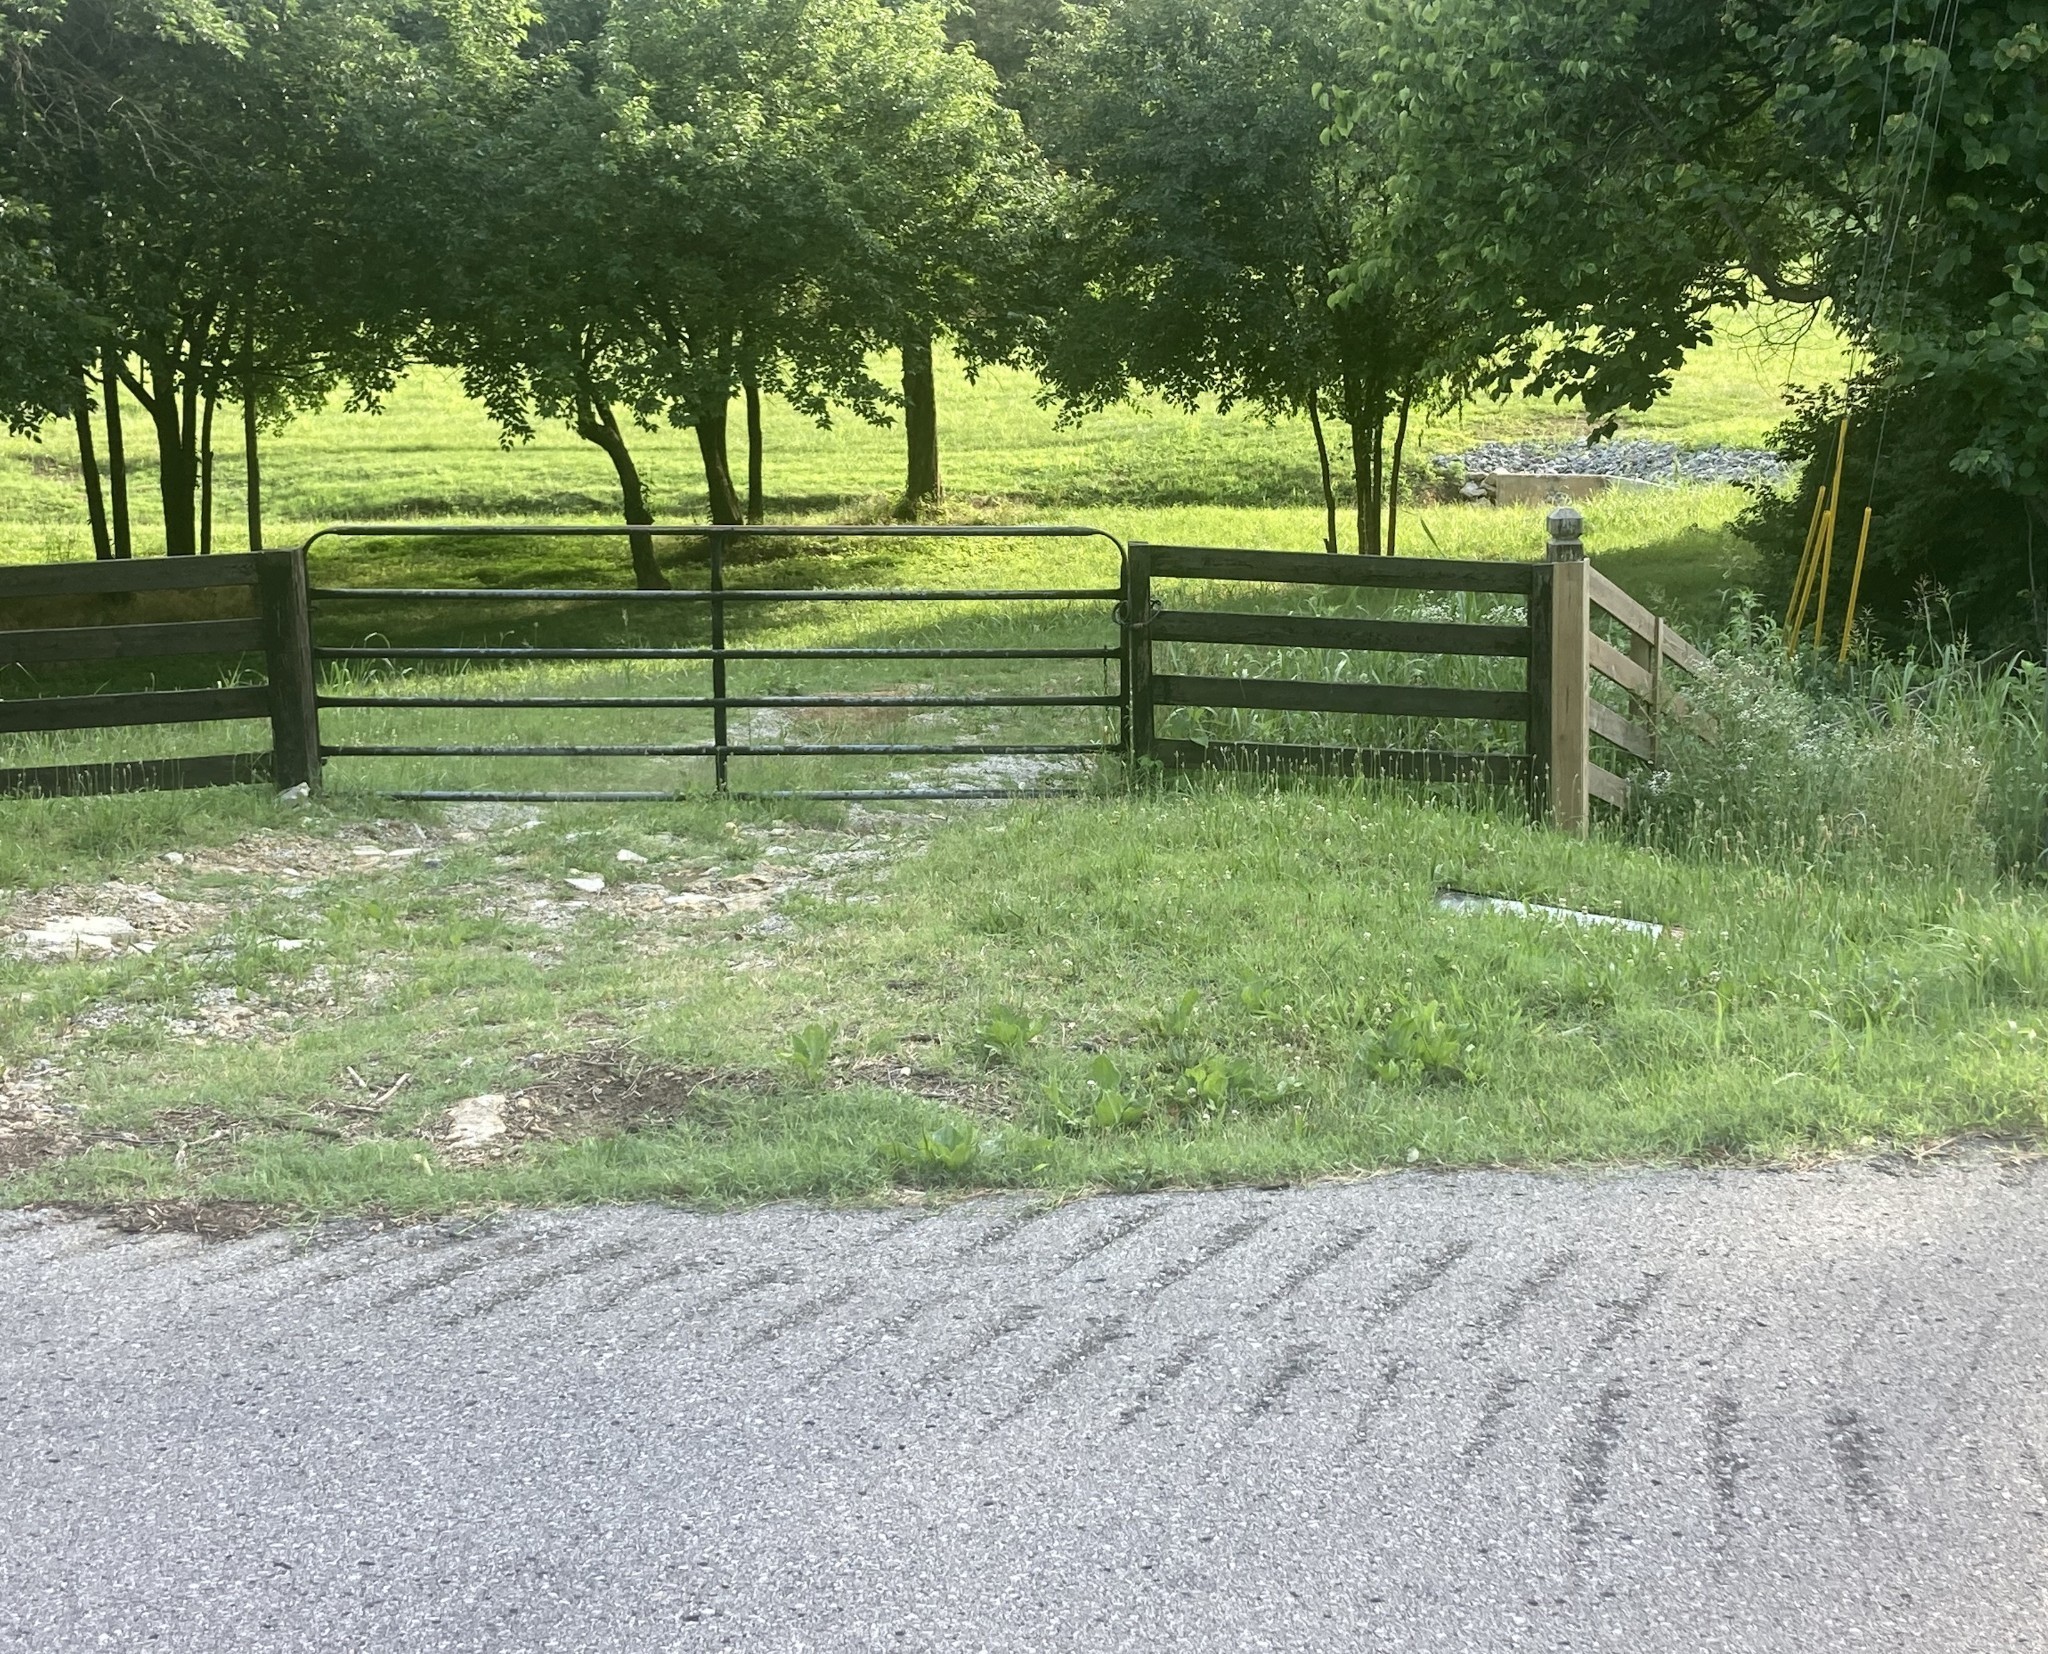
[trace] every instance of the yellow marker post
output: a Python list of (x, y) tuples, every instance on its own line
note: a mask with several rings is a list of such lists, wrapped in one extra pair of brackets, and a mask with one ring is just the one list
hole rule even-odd
[(1812, 520), (1806, 524), (1806, 543), (1798, 555), (1798, 573), (1792, 576), (1792, 596), (1786, 600), (1786, 653), (1790, 654), (1798, 645), (1798, 628), (1792, 624), (1792, 616), (1797, 613), (1803, 623), (1806, 615), (1806, 586), (1812, 577), (1812, 554), (1821, 543), (1821, 522), (1827, 518), (1827, 483), (1822, 483), (1812, 497)]
[(1787, 639), (1787, 655), (1791, 655), (1796, 649), (1804, 630), (1804, 619), (1808, 605), (1818, 584), (1822, 550), (1830, 534), (1834, 512), (1831, 506), (1824, 512), (1819, 536), (1816, 541), (1815, 555), (1809, 568), (1808, 580), (1802, 589), (1796, 614)]
[(1838, 665), (1845, 662), (1852, 641), (1854, 622), (1872, 517), (1872, 508), (1866, 507), (1863, 514), (1857, 547), (1838, 657)]
[(1829, 495), (1830, 505), (1823, 554), (1823, 568), (1831, 561), (1834, 533), (1837, 525), (1842, 494), (1842, 481), (1850, 419), (1845, 415), (1840, 422), (1837, 449)]
[(1818, 535), (1823, 519), (1828, 495), (1826, 486), (1822, 485), (1817, 491), (1816, 498), (1788, 602), (1782, 629), (1790, 634), (1795, 609), (1802, 607), (1806, 583), (1810, 577), (1812, 556), (1818, 541)]
[(1822, 648), (1825, 611), (1831, 577), (1832, 551), (1837, 521), (1837, 508), (1831, 505), (1827, 514), (1826, 531), (1821, 550), (1820, 566), (1816, 594), (1814, 644), (1817, 651)]

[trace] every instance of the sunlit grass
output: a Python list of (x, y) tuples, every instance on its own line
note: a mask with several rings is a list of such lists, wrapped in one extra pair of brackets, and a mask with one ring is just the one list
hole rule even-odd
[[(1163, 539), (1189, 508), (1228, 506), (1272, 511), (1243, 522), (1251, 543), (1316, 548), (1322, 536), (1314, 445), (1302, 420), (1267, 420), (1250, 411), (1184, 413), (1147, 398), (1062, 426), (1027, 374), (992, 368), (970, 383), (947, 369), (939, 393), (944, 472), (954, 513), (1009, 521), (1078, 514), (1137, 532), (1134, 511)], [(598, 451), (559, 426), (542, 427), (530, 443), (501, 447), (494, 426), (449, 372), (420, 368), (404, 379), (378, 415), (329, 410), (265, 441), (265, 490), (270, 541), (285, 545), (330, 522), (415, 518), (602, 519), (617, 515), (616, 479)], [(1781, 415), (1783, 386), (1838, 376), (1844, 363), (1840, 340), (1824, 328), (1800, 335), (1798, 317), (1770, 311), (1762, 320), (1731, 316), (1714, 342), (1694, 355), (1663, 402), (1624, 421), (1624, 432), (1701, 445), (1758, 446)], [(765, 419), (769, 513), (780, 520), (868, 519), (884, 514), (903, 477), (902, 432), (841, 417), (826, 431), (771, 398)], [(71, 428), (53, 423), (38, 444), (0, 437), (0, 563), (89, 553)], [(1584, 428), (1572, 410), (1520, 397), (1419, 421), (1409, 448), (1416, 459), (1490, 439), (1566, 440)], [(659, 514), (673, 521), (701, 518), (704, 497), (693, 435), (666, 429), (637, 435), (634, 446)], [(130, 420), (131, 497), (141, 546), (162, 544), (154, 500), (155, 463), (145, 426)], [(232, 550), (241, 543), (243, 502), (241, 453), (230, 443), (218, 455), (217, 545)], [(1430, 519), (1440, 537), (1448, 514)], [(239, 428), (225, 408), (221, 428)]]

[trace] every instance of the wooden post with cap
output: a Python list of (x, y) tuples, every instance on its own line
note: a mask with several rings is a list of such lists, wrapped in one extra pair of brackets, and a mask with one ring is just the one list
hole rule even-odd
[(1588, 721), (1590, 603), (1582, 513), (1569, 506), (1559, 506), (1548, 514), (1546, 557), (1550, 575), (1549, 610), (1549, 667), (1548, 814), (1553, 826), (1583, 837), (1589, 820), (1588, 767), (1590, 761)]

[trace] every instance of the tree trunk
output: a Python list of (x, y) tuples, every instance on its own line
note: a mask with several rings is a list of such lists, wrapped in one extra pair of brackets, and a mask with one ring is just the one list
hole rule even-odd
[(1399, 406), (1398, 417), (1392, 452), (1392, 481), (1386, 492), (1387, 528), (1385, 546), (1387, 556), (1397, 555), (1397, 537), (1401, 482), (1401, 469), (1411, 407), (1412, 390), (1404, 385)]
[(1352, 438), (1352, 473), (1355, 523), (1360, 555), (1377, 555), (1380, 550), (1380, 532), (1377, 463), (1381, 422), (1368, 418), (1355, 376), (1348, 370), (1344, 373), (1342, 390), (1345, 418)]
[(908, 518), (939, 497), (941, 489), (932, 337), (928, 329), (916, 329), (907, 334), (902, 345), (902, 371), (907, 458), (906, 487), (898, 515)]
[(759, 525), (764, 519), (764, 452), (759, 379), (750, 374), (743, 381), (747, 435), (747, 481), (746, 522)]
[[(647, 502), (643, 482), (609, 403), (600, 398), (589, 400), (578, 411), (577, 434), (601, 448), (612, 461), (620, 484), (624, 520), (629, 524), (650, 524), (655, 521)], [(628, 536), (636, 587), (642, 590), (665, 590), (670, 588), (656, 561), (652, 535), (634, 534)]]
[(1337, 531), (1337, 510), (1330, 456), (1319, 410), (1319, 387), (1310, 383), (1306, 403), (1317, 452), (1325, 515), (1325, 552), (1335, 555), (1339, 550)]
[(245, 383), (242, 395), (246, 509), (249, 550), (255, 552), (263, 549), (262, 495), (257, 405), (253, 383)]
[(110, 560), (113, 556), (101, 476), (95, 451), (88, 379), (82, 386), (75, 413), (75, 421), (83, 483), (96, 560)]
[(198, 530), (198, 548), (201, 555), (210, 555), (213, 547), (214, 475), (214, 455), (212, 433), (216, 396), (210, 389), (205, 394), (199, 446), (200, 462), (200, 496)]
[(197, 388), (189, 380), (181, 387), (177, 375), (160, 363), (146, 360), (149, 389), (143, 391), (135, 378), (130, 381), (154, 426), (159, 464), (159, 494), (162, 506), (166, 556), (196, 555), (197, 466), (196, 462)]
[(716, 413), (699, 418), (696, 428), (707, 488), (708, 513), (713, 524), (736, 525), (742, 521), (742, 510), (730, 469), (727, 447), (727, 412), (722, 406)]
[(102, 353), (102, 374), (107, 435), (108, 476), (112, 517), (111, 524), (113, 557), (124, 560), (132, 557), (132, 539), (127, 489), (127, 473), (120, 401), (120, 373), (117, 356), (111, 349)]

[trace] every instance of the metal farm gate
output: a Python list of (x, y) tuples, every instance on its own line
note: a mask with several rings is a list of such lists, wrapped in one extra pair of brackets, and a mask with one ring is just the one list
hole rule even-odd
[[(598, 606), (636, 611), (684, 609), (705, 618), (702, 642), (546, 644), (433, 640), (320, 642), (316, 629), (314, 660), (347, 671), (347, 663), (431, 663), (441, 670), (554, 662), (674, 662), (708, 666), (704, 693), (611, 695), (466, 693), (456, 690), (393, 693), (347, 688), (318, 694), (319, 710), (670, 712), (703, 715), (700, 734), (656, 741), (571, 743), (324, 742), (322, 759), (708, 759), (713, 794), (743, 800), (867, 801), (1006, 797), (1079, 791), (1073, 778), (1002, 787), (941, 785), (900, 777), (882, 786), (732, 787), (732, 765), (791, 759), (886, 759), (926, 764), (1006, 758), (1042, 762), (1104, 758), (1126, 749), (1129, 661), (1120, 624), (1125, 551), (1106, 531), (1082, 526), (888, 525), (648, 525), (633, 534), (699, 540), (709, 548), (702, 586), (667, 590), (467, 587), (310, 587), (314, 618), (348, 624), (344, 612), (378, 604), (460, 611), (481, 605)], [(877, 540), (1098, 540), (1114, 554), (1099, 586), (1026, 588), (800, 587), (727, 584), (734, 546), (768, 540)], [(1089, 644), (834, 643), (811, 646), (771, 646), (728, 639), (734, 616), (773, 606), (850, 605), (881, 607), (939, 604), (1080, 605), (1100, 618), (1103, 641)], [(734, 728), (734, 714), (828, 713), (856, 709), (924, 714), (1024, 708), (1092, 708), (1115, 714), (1113, 731), (1089, 740), (764, 740)], [(1041, 686), (1015, 691), (924, 689), (904, 694), (760, 687), (757, 675), (776, 666), (899, 662), (1099, 663), (1115, 676), (1096, 692)], [(315, 533), (304, 549), (337, 538), (500, 540), (621, 537), (618, 525), (343, 525)], [(394, 788), (393, 797), (435, 801), (590, 802), (657, 801), (682, 796), (682, 789), (514, 788)]]

